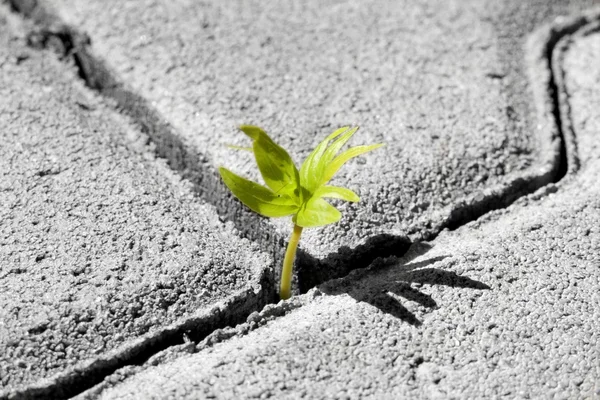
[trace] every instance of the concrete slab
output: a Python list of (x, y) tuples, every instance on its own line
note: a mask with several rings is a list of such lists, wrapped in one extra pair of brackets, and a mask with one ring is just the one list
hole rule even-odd
[[(300, 245), (309, 255), (299, 260), (308, 264), (343, 264), (360, 259), (358, 252), (384, 252), (382, 244), (407, 235), (414, 239), (431, 237), (446, 226), (456, 226), (552, 181), (565, 168), (561, 160), (560, 130), (555, 124), (548, 80), (528, 81), (528, 67), (536, 74), (547, 62), (545, 53), (533, 54), (528, 65), (524, 60), (524, 37), (538, 24), (565, 13), (578, 12), (599, 0), (555, 1), (497, 1), (381, 2), (375, 7), (362, 1), (285, 3), (156, 1), (142, 2), (61, 0), (36, 2), (42, 9), (49, 9), (63, 21), (90, 35), (92, 44), (82, 54), (89, 54), (95, 62), (81, 62), (89, 83), (119, 100), (122, 106), (145, 121), (148, 107), (165, 119), (155, 131), (155, 140), (171, 148), (176, 137), (189, 154), (171, 157), (172, 165), (187, 157), (197, 161), (177, 166), (188, 175), (193, 168), (201, 168), (198, 190), (266, 248), (278, 249), (291, 230), (289, 220), (260, 225), (231, 200), (215, 172), (215, 166), (224, 165), (243, 175), (258, 179), (253, 157), (226, 149), (225, 144), (244, 144), (244, 136), (234, 128), (243, 122), (263, 126), (299, 163), (324, 136), (342, 124), (357, 123), (363, 128), (353, 143), (385, 142), (387, 147), (345, 167), (335, 183), (355, 189), (363, 199), (359, 205), (339, 205), (345, 216), (340, 223), (321, 229), (307, 230)], [(30, 15), (36, 14), (25, 0), (11, 1)], [(134, 100), (119, 88), (120, 83), (141, 97)], [(117, 79), (107, 78), (105, 68)], [(52, 21), (46, 14), (38, 20)]]
[(455, 231), (445, 231), (431, 243), (416, 244), (404, 258), (378, 259), (369, 269), (356, 271), (346, 278), (329, 282), (298, 298), (250, 316), (246, 325), (215, 334), (213, 340), (199, 345), (197, 354), (170, 355), (156, 365), (123, 372), (81, 398), (297, 398), (457, 398), (600, 398), (600, 183), (600, 134), (600, 23), (595, 23), (566, 39), (558, 68), (564, 72), (561, 110), (569, 109), (570, 123), (580, 148), (581, 171), (501, 211), (494, 212)]
[(231, 323), (265, 304), (269, 292), (262, 287), (270, 275), (271, 260), (256, 245), (238, 237), (231, 223), (223, 224), (212, 206), (201, 203), (190, 190), (190, 186), (165, 165), (164, 160), (156, 160), (135, 125), (106, 105), (97, 95), (82, 86), (74, 67), (60, 62), (53, 53), (29, 49), (21, 19), (0, 6), (0, 270), (0, 398), (37, 396), (43, 398), (65, 397), (95, 383), (104, 374), (137, 357), (140, 361), (156, 350), (183, 341), (186, 331), (190, 337)]

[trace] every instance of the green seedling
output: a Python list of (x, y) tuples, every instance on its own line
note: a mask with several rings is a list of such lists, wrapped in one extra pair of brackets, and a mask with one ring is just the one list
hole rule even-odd
[(297, 247), (303, 228), (324, 226), (338, 221), (341, 217), (340, 211), (328, 203), (324, 198), (332, 198), (355, 202), (360, 200), (358, 195), (350, 189), (327, 185), (340, 168), (350, 159), (383, 146), (383, 144), (365, 145), (350, 148), (339, 154), (341, 149), (358, 129), (347, 127), (338, 129), (321, 142), (306, 159), (298, 170), (287, 151), (278, 145), (259, 127), (248, 125), (241, 125), (240, 130), (253, 140), (252, 148), (229, 146), (236, 149), (253, 151), (257, 164), (266, 186), (261, 185), (237, 175), (224, 167), (219, 168), (223, 181), (235, 196), (244, 204), (257, 213), (266, 217), (283, 217), (293, 215), (294, 228), (285, 255), (281, 274), (280, 289), (280, 299), (288, 299), (291, 295), (291, 285), (293, 266)]

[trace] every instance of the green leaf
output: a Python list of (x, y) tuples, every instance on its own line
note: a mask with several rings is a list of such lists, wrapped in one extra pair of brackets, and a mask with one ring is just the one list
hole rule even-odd
[(356, 127), (346, 131), (346, 132), (331, 144), (327, 149), (324, 154), (322, 158), (323, 170), (332, 162), (334, 158), (340, 150), (356, 132), (360, 127)]
[(274, 192), (281, 194), (286, 194), (292, 196), (299, 196), (299, 173), (292, 160), (286, 151), (275, 143), (261, 139), (254, 141), (253, 149), (258, 167), (265, 182)]
[(360, 200), (359, 196), (353, 191), (349, 189), (340, 187), (332, 186), (320, 186), (315, 192), (313, 196), (315, 197), (334, 198), (344, 200), (351, 202), (359, 202)]
[(310, 193), (314, 192), (320, 183), (324, 172), (324, 166), (322, 162), (322, 157), (330, 141), (348, 130), (350, 128), (346, 126), (335, 131), (321, 142), (309, 155), (302, 164), (300, 171), (300, 180), (302, 184)]
[(250, 147), (246, 147), (234, 145), (227, 144), (226, 147), (227, 147), (234, 150), (248, 151), (252, 152), (254, 150)]
[(265, 187), (254, 182), (239, 176), (225, 168), (221, 167), (219, 171), (224, 182), (231, 191), (241, 202), (254, 211), (266, 217), (281, 217), (290, 215), (295, 213), (299, 210), (299, 206), (295, 204), (295, 200), (285, 195), (277, 194)]
[(268, 136), (264, 130), (263, 130), (259, 127), (251, 125), (242, 125), (238, 128), (253, 140), (256, 140), (262, 135)]
[(341, 212), (319, 197), (312, 197), (298, 212), (294, 217), (294, 223), (302, 227), (315, 227), (330, 224), (336, 222), (341, 218)]
[(253, 149), (258, 167), (264, 180), (268, 187), (278, 194), (284, 194), (293, 197), (300, 197), (299, 183), (300, 181), (299, 172), (288, 153), (284, 149), (278, 145), (259, 127), (247, 125), (243, 125), (239, 128), (253, 140)]
[(383, 144), (375, 144), (373, 145), (369, 145), (357, 146), (349, 149), (344, 152), (335, 158), (327, 167), (324, 174), (322, 182), (324, 183), (328, 182), (347, 161), (353, 158), (383, 146)]

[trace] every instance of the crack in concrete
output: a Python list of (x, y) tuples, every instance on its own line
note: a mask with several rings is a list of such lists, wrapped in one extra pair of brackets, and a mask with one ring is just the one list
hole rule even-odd
[[(521, 197), (532, 194), (539, 197), (558, 190), (555, 184), (579, 169), (575, 135), (571, 125), (568, 98), (563, 82), (562, 55), (569, 44), (571, 35), (600, 19), (600, 12), (569, 19), (561, 19), (539, 29), (531, 35), (528, 45), (528, 63), (538, 114), (538, 129), (542, 144), (551, 148), (549, 160), (541, 160), (544, 167), (537, 173), (531, 173), (513, 179), (507, 183), (472, 195), (454, 205), (443, 222), (423, 233), (416, 239), (391, 235), (379, 235), (369, 238), (364, 244), (353, 249), (343, 248), (320, 261), (299, 248), (297, 263), (297, 286), (302, 293), (324, 282), (347, 275), (353, 270), (367, 267), (378, 257), (401, 256), (415, 243), (421, 240), (433, 240), (444, 228), (455, 229), (477, 219), (490, 211), (505, 208)], [(88, 36), (65, 24), (34, 0), (7, 0), (13, 10), (34, 21), (38, 28), (28, 37), (28, 43), (35, 48), (53, 48), (61, 58), (73, 60), (80, 76), (90, 88), (115, 101), (120, 112), (132, 118), (155, 145), (156, 154), (167, 161), (170, 168), (192, 183), (199, 198), (215, 206), (222, 219), (233, 222), (242, 235), (256, 242), (264, 249), (273, 253), (277, 265), (282, 261), (286, 242), (261, 218), (243, 208), (226, 189), (206, 155), (193, 152), (174, 130), (146, 100), (119, 81), (102, 60), (94, 56), (89, 49), (91, 43)], [(215, 332), (242, 323), (253, 313), (259, 312), (276, 299), (276, 287), (273, 277), (262, 276), (258, 287), (237, 295), (226, 303), (218, 304), (201, 315), (186, 319), (151, 335), (143, 337), (115, 351), (17, 392), (10, 393), (11, 398), (68, 398), (89, 389), (118, 369), (130, 365), (140, 365), (160, 351), (184, 343), (184, 335), (197, 344)], [(0, 399), (9, 397), (0, 392)]]
[(198, 343), (216, 331), (231, 326), (235, 326), (245, 322), (248, 316), (259, 308), (263, 308), (274, 300), (265, 289), (274, 286), (271, 277), (265, 275), (250, 288), (204, 311), (134, 340), (117, 349), (89, 361), (77, 364), (76, 367), (23, 388), (8, 392), (0, 392), (0, 399), (65, 399), (73, 397), (98, 384), (117, 370), (126, 366), (141, 365), (156, 354), (170, 347), (181, 345), (188, 341)]

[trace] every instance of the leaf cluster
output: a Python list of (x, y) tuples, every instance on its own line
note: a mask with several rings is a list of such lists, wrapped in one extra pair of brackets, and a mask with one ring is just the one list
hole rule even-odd
[(359, 128), (342, 127), (323, 140), (309, 155), (298, 170), (287, 151), (277, 144), (259, 127), (248, 125), (243, 125), (239, 128), (253, 141), (251, 150), (254, 154), (260, 172), (267, 186), (261, 185), (240, 176), (223, 167), (219, 171), (225, 184), (239, 200), (255, 212), (267, 217), (281, 217), (293, 215), (293, 222), (300, 227), (315, 227), (334, 223), (342, 217), (340, 211), (326, 201), (325, 198), (332, 198), (355, 202), (360, 200), (358, 195), (350, 189), (328, 185), (329, 181), (348, 160), (378, 148), (384, 144), (367, 145), (352, 147), (340, 153), (342, 148)]

